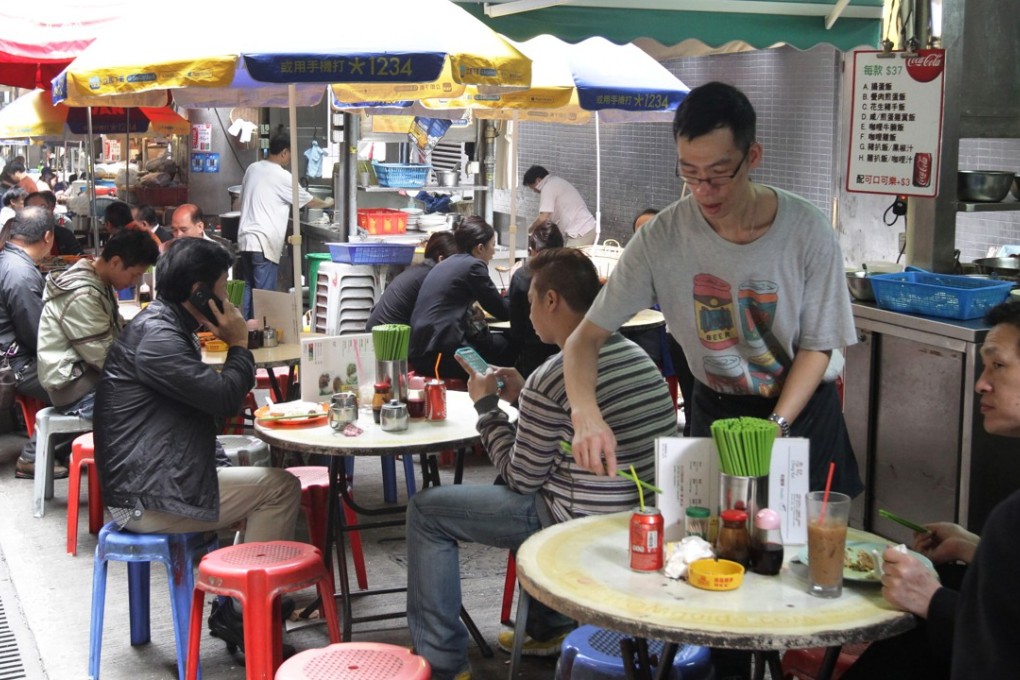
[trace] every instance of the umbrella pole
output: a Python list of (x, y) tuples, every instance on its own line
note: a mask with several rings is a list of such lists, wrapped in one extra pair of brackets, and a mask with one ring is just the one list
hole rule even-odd
[(95, 251), (95, 255), (98, 257), (100, 253), (99, 238), (99, 225), (97, 221), (96, 210), (96, 195), (95, 191), (96, 185), (94, 155), (94, 145), (92, 115), (92, 107), (88, 106), (86, 111), (87, 117), (88, 145), (88, 165), (89, 181), (87, 185), (89, 192), (89, 223), (92, 229), (93, 237), (93, 247)]
[(508, 265), (512, 268), (515, 261), (515, 257), (517, 230), (517, 193), (519, 188), (518, 181), (518, 156), (519, 146), (517, 138), (519, 134), (519, 125), (517, 111), (513, 112), (512, 129), (510, 136), (511, 174), (511, 191), (509, 237), (509, 248)]
[(595, 244), (598, 244), (601, 230), (601, 151), (600, 128), (600, 121), (599, 112), (595, 111), (595, 118), (596, 156), (596, 206), (595, 219), (596, 223), (595, 232)]
[(299, 180), (293, 160), (296, 154), (297, 142), (296, 84), (289, 83), (288, 88), (288, 100), (291, 154), (292, 196), (292, 235), (290, 239), (292, 250), (293, 276), (294, 281), (293, 290), (294, 302), (298, 331), (299, 333), (303, 325), (302, 320), (303, 311), (302, 278), (301, 235), (299, 193)]

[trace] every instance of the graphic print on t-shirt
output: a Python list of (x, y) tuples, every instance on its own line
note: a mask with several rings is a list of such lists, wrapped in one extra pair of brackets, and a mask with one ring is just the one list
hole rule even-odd
[(785, 376), (786, 368), (780, 359), (785, 353), (771, 333), (778, 297), (778, 284), (765, 280), (750, 280), (739, 285), (736, 306), (730, 284), (717, 276), (702, 273), (694, 277), (694, 304), (698, 335), (702, 345), (711, 353), (703, 359), (708, 386), (717, 392), (731, 394), (751, 394), (766, 397), (776, 397), (780, 393)]

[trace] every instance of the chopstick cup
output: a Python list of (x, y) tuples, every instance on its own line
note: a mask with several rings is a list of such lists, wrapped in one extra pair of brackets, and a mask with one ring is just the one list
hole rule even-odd
[[(664, 494), (663, 490), (638, 478), (637, 476), (622, 470), (618, 470), (617, 475), (633, 482), (638, 485), (647, 489), (657, 494)], [(568, 456), (572, 456), (572, 447), (570, 443), (565, 441), (560, 441), (560, 447), (561, 451)]]

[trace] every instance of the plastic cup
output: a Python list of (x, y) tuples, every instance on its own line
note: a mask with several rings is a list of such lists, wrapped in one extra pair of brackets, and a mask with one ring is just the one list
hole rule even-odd
[[(827, 504), (824, 501), (825, 491), (814, 491), (807, 494), (808, 530), (808, 567), (809, 593), (814, 596), (824, 598), (838, 598), (842, 595), (843, 568), (848, 522), (851, 500), (848, 495), (830, 491)], [(824, 504), (825, 514), (821, 516)]]

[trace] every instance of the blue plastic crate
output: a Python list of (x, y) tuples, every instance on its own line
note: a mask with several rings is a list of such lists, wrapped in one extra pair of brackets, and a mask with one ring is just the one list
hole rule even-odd
[(905, 272), (901, 273), (877, 274), (869, 277), (878, 306), (888, 310), (963, 320), (980, 318), (990, 309), (1005, 300), (1013, 286), (1011, 282), (920, 272)]
[(397, 265), (406, 265), (411, 263), (415, 249), (415, 244), (361, 243), (327, 243), (333, 262), (360, 265), (382, 265), (386, 264)]
[(406, 164), (373, 162), (373, 167), (380, 186), (395, 188), (419, 188), (425, 185), (431, 168), (430, 164)]

